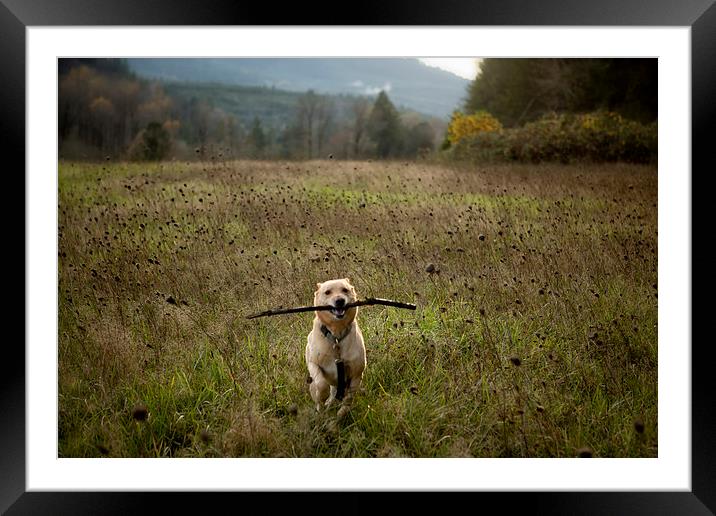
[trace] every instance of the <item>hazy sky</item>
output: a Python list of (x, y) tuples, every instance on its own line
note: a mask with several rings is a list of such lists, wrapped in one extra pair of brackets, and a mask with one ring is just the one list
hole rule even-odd
[(477, 62), (482, 59), (478, 58), (418, 58), (425, 64), (443, 69), (470, 80), (474, 79), (477, 73)]

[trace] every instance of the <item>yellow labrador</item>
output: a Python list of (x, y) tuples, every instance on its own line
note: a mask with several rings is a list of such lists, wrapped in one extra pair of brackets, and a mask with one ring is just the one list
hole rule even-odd
[(314, 297), (314, 306), (329, 305), (333, 307), (330, 311), (316, 311), (312, 330), (308, 335), (305, 355), (310, 377), (309, 391), (318, 411), (329, 406), (337, 400), (343, 402), (338, 412), (338, 417), (344, 416), (348, 411), (355, 394), (359, 389), (366, 364), (366, 354), (363, 337), (356, 319), (357, 307), (343, 308), (348, 304), (357, 300), (355, 289), (348, 278), (319, 282)]

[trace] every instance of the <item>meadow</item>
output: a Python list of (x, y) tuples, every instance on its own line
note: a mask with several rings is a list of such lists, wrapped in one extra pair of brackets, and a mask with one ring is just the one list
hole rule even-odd
[[(131, 163), (59, 163), (58, 217), (58, 435), (59, 457), (657, 457), (657, 177), (655, 165), (501, 164), (486, 166), (449, 163), (315, 160), (303, 162), (257, 161)], [(246, 316), (266, 309), (310, 305), (317, 281), (349, 277), (362, 297), (381, 297), (418, 304), (416, 312), (380, 306), (359, 308), (358, 318), (366, 341), (368, 363), (362, 387), (348, 416), (336, 423), (336, 410), (316, 414), (309, 395), (303, 354), (313, 314), (305, 313), (246, 320)]]

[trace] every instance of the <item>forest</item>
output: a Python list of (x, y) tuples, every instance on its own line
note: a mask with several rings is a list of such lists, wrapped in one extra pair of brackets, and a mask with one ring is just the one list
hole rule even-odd
[(60, 60), (58, 122), (60, 157), (70, 159), (125, 159), (130, 160), (197, 159), (308, 159), (331, 156), (355, 159), (374, 157), (413, 157), (432, 150), (441, 138), (446, 126), (445, 121), (407, 109), (398, 109), (384, 91), (375, 98), (358, 96), (318, 94), (312, 90), (302, 93), (283, 91), (275, 88), (207, 83), (165, 82), (140, 78), (133, 74), (122, 59), (84, 60)]

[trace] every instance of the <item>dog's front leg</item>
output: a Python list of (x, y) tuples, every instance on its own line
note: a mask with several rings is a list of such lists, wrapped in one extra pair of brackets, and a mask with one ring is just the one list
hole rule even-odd
[(308, 364), (309, 373), (311, 377), (311, 382), (309, 385), (309, 391), (313, 400), (316, 405), (316, 410), (320, 412), (324, 405), (330, 394), (330, 385), (324, 376), (320, 366), (314, 363), (310, 362)]
[(351, 379), (349, 385), (348, 385), (340, 408), (337, 413), (338, 418), (342, 418), (347, 414), (350, 409), (355, 393), (359, 390), (362, 380), (362, 375)]

